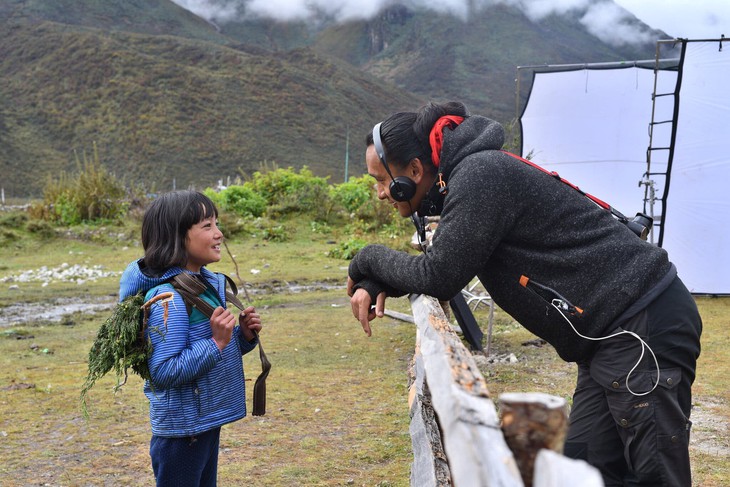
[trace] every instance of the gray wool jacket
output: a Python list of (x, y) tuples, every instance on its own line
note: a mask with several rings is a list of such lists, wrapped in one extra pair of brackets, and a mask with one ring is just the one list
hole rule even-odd
[(666, 251), (640, 239), (608, 212), (574, 189), (555, 178), (503, 152), (504, 132), (500, 124), (484, 117), (471, 116), (453, 130), (445, 130), (441, 161), (448, 187), (439, 224), (428, 252), (416, 255), (396, 251), (381, 245), (368, 245), (355, 256), (349, 267), (349, 276), (374, 297), (382, 290), (392, 297), (417, 292), (445, 300), (452, 298), (476, 275), (484, 285), (496, 304), (526, 328), (552, 345), (564, 360), (581, 362), (590, 359), (595, 342), (580, 338), (549, 302), (555, 295), (533, 286), (520, 285), (521, 276), (553, 290), (584, 313), (570, 317), (578, 332), (589, 337), (605, 336), (664, 290), (676, 276), (676, 270), (669, 260)]

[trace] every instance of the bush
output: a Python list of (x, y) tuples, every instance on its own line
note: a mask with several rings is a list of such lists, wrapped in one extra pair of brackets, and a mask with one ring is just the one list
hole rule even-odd
[(351, 260), (361, 249), (365, 247), (368, 243), (361, 239), (355, 238), (351, 238), (346, 241), (341, 243), (331, 250), (326, 254), (330, 257), (342, 259)]
[(224, 212), (219, 212), (218, 225), (219, 228), (223, 234), (225, 239), (229, 240), (237, 236), (251, 233), (253, 229), (250, 226), (250, 221), (248, 222), (244, 219), (232, 213)]
[(253, 222), (256, 230), (255, 235), (260, 237), (265, 240), (276, 242), (284, 242), (289, 240), (289, 235), (284, 225), (276, 223), (266, 218), (258, 218)]
[(15, 232), (9, 229), (0, 229), (0, 244), (4, 246), (16, 241), (20, 239), (20, 236)]
[(31, 220), (27, 222), (26, 227), (25, 227), (28, 232), (44, 239), (49, 239), (55, 236), (55, 232), (53, 226), (48, 222), (44, 220)]
[(74, 225), (86, 222), (94, 222), (106, 220), (117, 221), (125, 216), (129, 205), (125, 200), (126, 190), (122, 182), (100, 164), (95, 145), (94, 156), (90, 160), (83, 154), (83, 164), (77, 157), (78, 174), (72, 177), (63, 172), (57, 180), (49, 177), (43, 191), (43, 203), (34, 205), (30, 208), (30, 214), (34, 217), (67, 225)]
[(408, 223), (393, 210), (392, 206), (383, 201), (380, 201), (375, 190), (373, 178), (368, 175), (352, 178), (346, 183), (342, 183), (333, 187), (330, 192), (331, 200), (348, 212), (347, 217), (351, 222), (349, 231), (366, 232), (378, 231), (386, 227), (395, 229), (408, 227)]
[[(412, 229), (409, 220), (403, 218), (388, 204), (378, 200), (371, 177), (367, 175), (351, 178), (348, 182), (335, 185), (328, 184), (327, 178), (317, 177), (305, 166), (298, 172), (291, 168), (284, 169), (267, 167), (255, 173), (253, 177), (244, 183), (232, 185), (218, 192), (211, 188), (204, 190), (205, 194), (212, 199), (221, 211), (219, 218), (227, 236), (247, 232), (271, 240), (282, 241), (288, 238), (285, 228), (271, 221), (289, 215), (307, 215), (320, 226), (312, 227), (313, 231), (320, 232), (334, 223), (333, 216), (339, 216), (348, 222), (347, 232), (363, 235), (377, 232), (381, 237), (398, 238)], [(262, 217), (251, 225), (245, 219)]]
[(0, 218), (0, 227), (5, 228), (21, 228), (28, 220), (28, 215), (24, 212), (13, 211), (6, 214), (3, 214)]
[(332, 186), (330, 190), (330, 196), (335, 203), (340, 205), (349, 213), (354, 213), (371, 200), (377, 197), (373, 188), (373, 181), (372, 177), (366, 175), (358, 178), (352, 178), (347, 182)]
[(249, 183), (252, 190), (264, 198), (269, 206), (267, 211), (269, 216), (273, 217), (295, 213), (306, 213), (313, 214), (315, 219), (322, 220), (326, 219), (332, 207), (329, 195), (329, 189), (327, 178), (314, 176), (307, 166), (303, 166), (298, 173), (292, 168), (283, 169), (279, 168), (255, 172), (253, 178)]
[(211, 189), (206, 189), (204, 193), (222, 210), (230, 212), (243, 217), (258, 217), (262, 215), (266, 209), (267, 202), (265, 198), (258, 194), (246, 184), (230, 186), (218, 193)]
[(332, 228), (326, 222), (322, 222), (312, 221), (310, 224), (310, 229), (312, 233), (321, 234), (327, 234), (332, 233)]

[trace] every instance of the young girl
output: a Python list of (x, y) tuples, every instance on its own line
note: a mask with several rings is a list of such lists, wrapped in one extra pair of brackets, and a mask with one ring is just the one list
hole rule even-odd
[[(142, 226), (143, 259), (131, 263), (124, 272), (120, 284), (120, 300), (144, 290), (147, 300), (163, 292), (173, 292), (172, 302), (167, 303), (167, 311), (160, 305), (152, 305), (146, 332), (152, 342), (153, 350), (148, 362), (152, 380), (145, 384), (144, 391), (149, 400), (152, 431), (150, 450), (153, 470), (158, 486), (216, 486), (220, 426), (246, 417), (245, 383), (242, 356), (256, 347), (256, 333), (262, 328), (260, 317), (252, 306), (235, 316), (226, 308), (225, 291), (226, 277), (207, 270), (206, 265), (220, 260), (223, 236), (217, 225), (217, 211), (211, 200), (201, 193), (190, 191), (179, 191), (162, 195), (153, 202), (145, 213)], [(201, 297), (216, 308), (210, 320), (194, 307), (190, 315), (181, 297), (167, 281), (182, 272), (193, 274), (206, 283), (207, 289)]]

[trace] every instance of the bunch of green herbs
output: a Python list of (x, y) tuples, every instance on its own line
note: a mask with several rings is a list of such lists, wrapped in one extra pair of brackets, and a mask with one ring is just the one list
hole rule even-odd
[(89, 391), (97, 381), (113, 369), (117, 379), (115, 391), (126, 383), (129, 369), (147, 381), (151, 378), (147, 360), (152, 350), (152, 345), (149, 338), (145, 338), (142, 326), (142, 307), (144, 303), (144, 296), (141, 292), (125, 299), (116, 305), (110, 316), (103, 322), (89, 351), (88, 368), (88, 373), (81, 391), (81, 404), (84, 415), (88, 416), (87, 396)]

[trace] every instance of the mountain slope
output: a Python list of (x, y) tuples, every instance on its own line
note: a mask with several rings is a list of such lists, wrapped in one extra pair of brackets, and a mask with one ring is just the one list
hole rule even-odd
[(653, 33), (654, 41), (640, 44), (611, 45), (589, 32), (581, 20), (589, 5), (562, 15), (551, 15), (534, 22), (518, 8), (500, 3), (474, 10), (465, 18), (420, 7), (391, 4), (372, 19), (337, 23), (321, 19), (320, 27), (306, 29), (304, 22), (281, 22), (257, 19), (226, 23), (221, 26), (222, 33), (246, 44), (273, 50), (285, 50), (293, 46), (310, 45), (321, 54), (337, 57), (379, 78), (426, 98), (438, 100), (456, 99), (465, 101), (473, 112), (487, 115), (506, 123), (515, 118), (515, 76), (517, 66), (572, 63), (608, 62), (654, 58), (655, 40), (669, 37), (661, 31), (653, 31), (634, 17), (630, 22), (638, 29)]
[(169, 0), (128, 0), (122, 1), (104, 0), (7, 0), (0, 3), (0, 22), (13, 24), (30, 25), (50, 21), (71, 26), (89, 27), (107, 31), (122, 31), (154, 35), (172, 35), (227, 44), (231, 40), (218, 33), (215, 26)]
[(391, 5), (371, 20), (337, 23), (325, 16), (309, 23), (254, 19), (215, 26), (167, 0), (11, 0), (0, 2), (0, 182), (9, 195), (39, 194), (47, 175), (75, 169), (75, 155), (97, 144), (102, 162), (129, 180), (163, 188), (207, 185), (221, 178), (255, 170), (263, 161), (274, 161), (282, 166), (310, 166), (316, 173), (342, 180), (345, 139), (349, 127), (351, 156), (361, 162), (361, 138), (375, 122), (397, 109), (413, 110), (427, 100), (461, 99), (475, 112), (509, 123), (515, 116), (515, 72), (518, 65), (597, 62), (653, 58), (654, 44), (615, 47), (596, 38), (580, 23), (580, 12), (532, 21), (520, 11), (502, 4), (478, 10), (465, 19), (420, 8)]
[(306, 49), (263, 55), (173, 36), (154, 36), (86, 29), (47, 22), (31, 25), (15, 25), (0, 34), (0, 173), (4, 174), (2, 184), (9, 194), (39, 194), (46, 174), (74, 168), (74, 151), (90, 150), (95, 141), (103, 163), (131, 181), (142, 181), (169, 189), (174, 178), (177, 187), (210, 185), (220, 178), (238, 175), (238, 168), (250, 174), (265, 160), (297, 167), (308, 165), (319, 174), (334, 174), (341, 180), (347, 127), (356, 141), (350, 146), (359, 153), (358, 141), (376, 118), (396, 107), (408, 108), (423, 101), (403, 91), (382, 86), (377, 80), (334, 60), (325, 60)]

